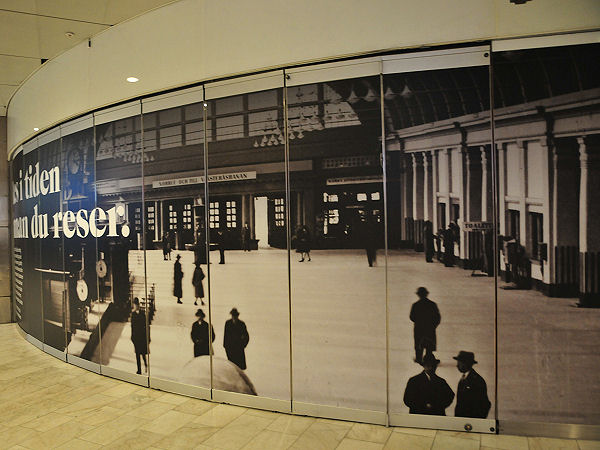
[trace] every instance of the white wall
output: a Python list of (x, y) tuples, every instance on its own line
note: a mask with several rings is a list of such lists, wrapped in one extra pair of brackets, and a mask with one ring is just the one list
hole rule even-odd
[[(418, 2), (381, 0), (347, 0), (343, 2), (316, 0), (285, 2), (278, 0), (181, 0), (109, 29), (94, 37), (90, 49), (86, 41), (45, 64), (23, 84), (11, 100), (8, 111), (8, 151), (34, 134), (33, 127), (44, 129), (75, 115), (122, 100), (168, 88), (226, 75), (365, 52), (446, 43), (592, 29), (600, 24), (600, 3), (596, 0), (536, 0), (516, 6), (507, 0), (422, 0)], [(128, 75), (136, 75), (141, 81), (135, 85), (124, 82)]]

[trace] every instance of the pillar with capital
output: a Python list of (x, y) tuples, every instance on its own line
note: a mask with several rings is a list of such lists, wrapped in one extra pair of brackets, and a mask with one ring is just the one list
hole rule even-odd
[(414, 245), (413, 202), (413, 196), (412, 192), (413, 188), (413, 174), (411, 158), (407, 155), (403, 155), (401, 162), (402, 166), (401, 177), (401, 198), (402, 220), (402, 236), (401, 234), (402, 245), (406, 247), (413, 247)]
[(579, 306), (588, 307), (600, 307), (600, 135), (590, 135), (578, 138), (580, 163), (579, 229)]

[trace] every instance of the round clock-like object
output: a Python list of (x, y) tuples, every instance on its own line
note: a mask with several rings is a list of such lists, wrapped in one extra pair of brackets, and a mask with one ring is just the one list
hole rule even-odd
[(76, 288), (77, 295), (80, 301), (86, 301), (88, 296), (88, 287), (85, 281), (81, 279), (77, 281)]
[(96, 269), (97, 275), (100, 278), (104, 278), (107, 274), (107, 266), (104, 260), (99, 260), (96, 265)]

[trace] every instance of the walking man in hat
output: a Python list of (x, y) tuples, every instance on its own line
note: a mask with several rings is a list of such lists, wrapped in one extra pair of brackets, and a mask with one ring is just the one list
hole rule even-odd
[(182, 292), (182, 280), (184, 275), (182, 269), (180, 261), (181, 257), (179, 254), (176, 256), (176, 260), (174, 264), (173, 285), (173, 294), (177, 299), (177, 303), (180, 304), (182, 303), (181, 299), (183, 295)]
[(245, 370), (246, 368), (245, 349), (249, 342), (249, 335), (245, 323), (239, 319), (239, 311), (234, 307), (230, 312), (232, 318), (226, 321), (224, 331), (224, 340), (223, 344), (227, 355), (228, 360), (237, 365), (240, 369)]
[(431, 353), (426, 353), (422, 361), (423, 372), (409, 379), (404, 394), (404, 402), (409, 408), (409, 414), (440, 415), (445, 415), (445, 410), (452, 402), (454, 398), (454, 393), (445, 380), (435, 374), (435, 372), (440, 361)]
[(436, 327), (440, 324), (441, 318), (437, 304), (427, 298), (429, 291), (424, 287), (418, 287), (416, 293), (420, 299), (411, 306), (410, 319), (414, 324), (414, 334), (415, 358), (415, 362), (421, 364), (423, 356), (423, 352), (429, 353), (436, 350)]
[[(204, 321), (205, 315), (202, 309), (198, 309), (195, 315), (199, 319), (193, 323), (191, 333), (191, 338), (194, 344), (194, 357), (205, 355), (209, 355), (212, 350), (212, 343), (215, 339), (214, 327), (210, 326), (210, 336), (209, 333), (209, 324)], [(210, 339), (211, 335), (213, 339)]]
[(477, 363), (474, 358), (474, 352), (460, 351), (458, 355), (453, 357), (457, 362), (457, 368), (463, 374), (458, 384), (457, 393), (457, 401), (455, 409), (455, 416), (460, 417), (487, 418), (491, 405), (487, 395), (487, 388), (486, 383), (482, 377), (473, 369), (473, 365)]

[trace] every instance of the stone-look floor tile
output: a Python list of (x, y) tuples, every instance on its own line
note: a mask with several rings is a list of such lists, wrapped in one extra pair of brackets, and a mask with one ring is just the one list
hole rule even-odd
[(434, 438), (436, 436), (437, 430), (421, 428), (396, 427), (394, 427), (392, 432), (421, 436)]
[(185, 449), (194, 448), (205, 441), (215, 433), (221, 429), (216, 427), (201, 426), (200, 425), (193, 427), (184, 427), (154, 443), (155, 447), (167, 450), (176, 449)]
[(579, 450), (579, 448), (576, 440), (558, 439), (551, 438), (533, 437), (529, 437), (528, 440), (530, 450)]
[(36, 436), (42, 433), (32, 429), (18, 426), (8, 428), (1, 433), (0, 437), (0, 441), (1, 447), (5, 448), (9, 448)]
[(579, 440), (577, 440), (578, 445), (580, 450), (600, 450), (600, 441)]
[(122, 415), (113, 419), (94, 429), (78, 437), (87, 441), (103, 445), (107, 445), (126, 434), (139, 428), (147, 423), (147, 421), (133, 416)]
[(255, 416), (266, 418), (272, 418), (274, 421), (281, 414), (276, 412), (263, 410), (258, 409), (248, 408), (245, 414)]
[(148, 431), (139, 429), (130, 432), (126, 434), (114, 441), (112, 441), (109, 447), (115, 449), (137, 449), (144, 450), (151, 445), (163, 438), (162, 434), (155, 433)]
[[(216, 406), (214, 403), (209, 402), (197, 399), (187, 399), (186, 401), (175, 406), (174, 410), (177, 411), (187, 413), (187, 414), (202, 415)], [(162, 401), (160, 398), (158, 401)]]
[(136, 392), (121, 398), (113, 399), (115, 400), (107, 405), (120, 409), (127, 410), (131, 410), (151, 401), (153, 400), (149, 396), (144, 395), (140, 392)]
[(380, 425), (375, 425), (356, 423), (351, 428), (347, 436), (350, 439), (359, 440), (377, 443), (385, 443), (392, 432), (390, 429)]
[(31, 428), (42, 432), (47, 431), (55, 427), (71, 421), (73, 420), (73, 417), (67, 415), (54, 412), (45, 415), (37, 418), (31, 421), (27, 422), (22, 425), (24, 427)]
[(243, 414), (246, 410), (245, 408), (228, 405), (218, 405), (198, 417), (192, 422), (208, 426), (221, 427), (225, 426), (238, 417)]
[(217, 432), (204, 442), (205, 445), (226, 449), (241, 448), (247, 444), (256, 435), (266, 428), (274, 419), (268, 419), (261, 417), (243, 414), (234, 420)]
[(481, 434), (456, 431), (440, 430), (436, 432), (436, 437), (441, 436), (476, 441), (480, 443), (481, 438)]
[(298, 438), (298, 435), (286, 434), (268, 430), (264, 430), (252, 438), (252, 439), (247, 445), (243, 447), (243, 450), (261, 450), (265, 449), (282, 450), (288, 449)]
[(56, 448), (62, 450), (92, 450), (97, 449), (102, 447), (98, 444), (93, 443), (79, 439), (74, 439), (67, 442)]
[(527, 437), (506, 435), (501, 435), (481, 434), (481, 447), (487, 447), (496, 449), (509, 450), (528, 450), (529, 448)]
[(57, 447), (66, 442), (79, 437), (93, 428), (92, 426), (74, 421), (63, 424), (41, 433), (34, 437), (20, 443), (23, 446), (36, 450), (38, 449), (53, 448)]
[(176, 405), (161, 402), (153, 400), (139, 407), (127, 412), (126, 414), (144, 419), (151, 420), (159, 417), (169, 411), (173, 409)]
[(384, 447), (385, 450), (397, 450), (401, 449), (420, 450), (427, 450), (431, 449), (434, 440), (434, 436), (426, 436), (404, 433), (392, 433)]
[(431, 450), (479, 450), (481, 440), (477, 439), (476, 440), (468, 438), (452, 435), (452, 433), (440, 434), (442, 432), (437, 432)]
[(316, 419), (311, 417), (288, 415), (281, 415), (266, 428), (269, 430), (287, 434), (300, 435), (311, 425), (316, 422)]
[(339, 427), (345, 427), (350, 428), (356, 423), (354, 422), (350, 422), (341, 420), (333, 419), (318, 418), (316, 421), (321, 423), (332, 424)]
[(349, 431), (349, 427), (336, 424), (336, 421), (315, 421), (294, 443), (291, 448), (300, 450), (309, 448), (316, 450), (321, 450), (335, 449), (343, 439)]
[(144, 430), (164, 435), (171, 434), (197, 417), (193, 415), (171, 410), (160, 416), (152, 420), (140, 428), (140, 430)]
[(115, 400), (111, 397), (100, 394), (94, 394), (89, 397), (70, 404), (55, 411), (57, 412), (75, 417), (83, 416), (99, 409)]
[(357, 440), (346, 438), (344, 438), (336, 449), (337, 450), (382, 450), (384, 447), (384, 445), (380, 443), (369, 442), (365, 441)]
[(86, 414), (76, 417), (75, 420), (86, 424), (98, 426), (115, 419), (123, 415), (128, 411), (119, 409), (109, 406), (105, 406), (97, 410), (93, 411)]
[(112, 397), (120, 398), (125, 397), (145, 388), (133, 384), (127, 383), (122, 383), (103, 391), (103, 394)]
[[(160, 397), (156, 398), (156, 400), (167, 403), (170, 403), (176, 405), (180, 405), (190, 400), (190, 398), (186, 396), (176, 394), (168, 393), (164, 393)], [(202, 400), (196, 399), (192, 399), (199, 402), (203, 402)], [(208, 403), (210, 402), (206, 402), (204, 403)]]

